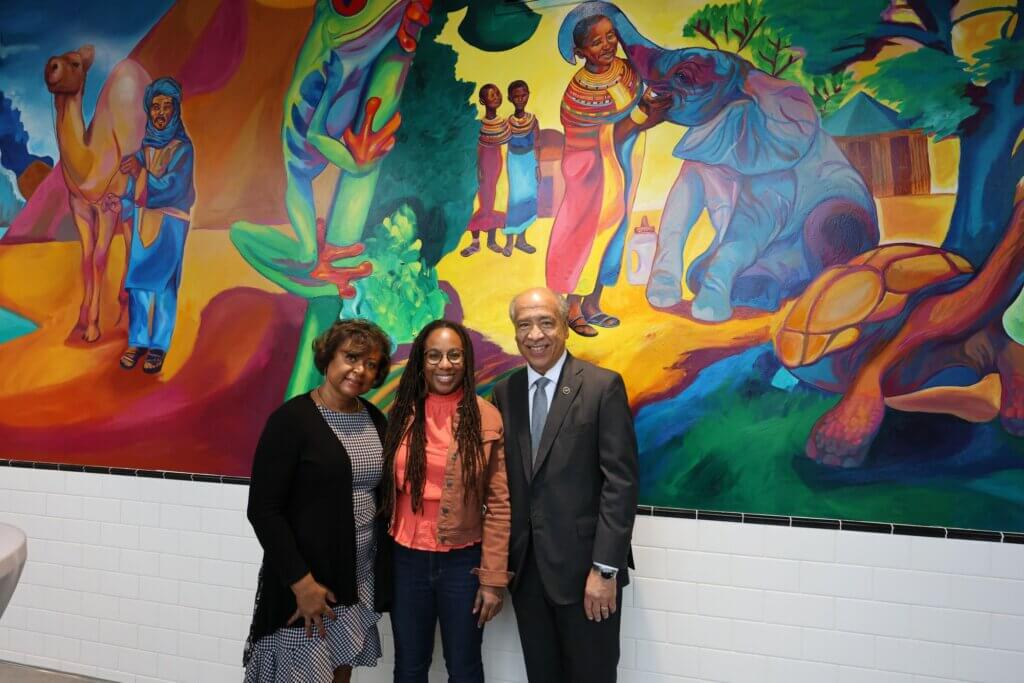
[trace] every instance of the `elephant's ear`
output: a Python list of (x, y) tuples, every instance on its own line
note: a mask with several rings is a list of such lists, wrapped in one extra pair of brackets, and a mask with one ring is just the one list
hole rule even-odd
[(676, 157), (716, 165), (726, 165), (745, 175), (760, 174), (792, 168), (807, 153), (820, 128), (820, 120), (809, 94), (800, 86), (751, 69), (744, 80), (740, 90), (751, 99), (740, 98), (727, 105), (707, 123), (689, 129), (673, 152)]
[[(481, 50), (496, 52), (512, 49), (527, 41), (534, 33), (541, 19), (539, 15), (523, 3), (494, 2), (493, 0), (468, 0), (468, 10), (458, 28), (459, 35), (469, 44)], [(451, 3), (455, 6), (463, 3)]]
[(573, 33), (576, 26), (581, 20), (598, 15), (606, 16), (611, 20), (625, 52), (643, 77), (649, 77), (644, 67), (663, 49), (640, 33), (622, 11), (613, 3), (593, 0), (576, 6), (564, 19), (559, 29), (558, 44), (560, 53), (568, 63), (575, 64), (576, 60)]

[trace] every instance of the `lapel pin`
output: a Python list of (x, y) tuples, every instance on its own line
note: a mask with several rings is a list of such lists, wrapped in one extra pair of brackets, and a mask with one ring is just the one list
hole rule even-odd
[(563, 386), (562, 389), (562, 394), (567, 395), (571, 393), (571, 389), (567, 386)]

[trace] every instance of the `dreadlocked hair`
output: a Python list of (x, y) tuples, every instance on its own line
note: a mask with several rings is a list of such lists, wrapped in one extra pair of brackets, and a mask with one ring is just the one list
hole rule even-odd
[[(460, 324), (446, 320), (435, 320), (424, 327), (413, 341), (406, 366), (401, 377), (396, 396), (389, 412), (388, 426), (383, 447), (384, 454), (383, 477), (393, 483), (384, 487), (385, 492), (381, 512), (390, 515), (395, 503), (397, 489), (408, 484), (412, 498), (412, 510), (417, 513), (421, 508), (426, 477), (426, 432), (425, 403), (428, 392), (424, 375), (426, 342), (430, 334), (438, 329), (451, 329), (459, 336), (463, 346), (463, 366), (462, 395), (457, 408), (458, 424), (453, 435), (461, 461), (461, 476), (464, 489), (463, 501), (468, 504), (470, 495), (478, 491), (484, 463), (481, 429), (481, 420), (475, 388), (473, 347), (466, 328)], [(396, 482), (395, 460), (398, 448), (407, 437), (408, 445), (404, 482)]]

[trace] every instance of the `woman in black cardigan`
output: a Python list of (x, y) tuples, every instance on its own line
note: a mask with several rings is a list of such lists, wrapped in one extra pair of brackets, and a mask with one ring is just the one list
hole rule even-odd
[(339, 320), (314, 342), (314, 361), (325, 380), (312, 391), (289, 400), (268, 418), (254, 457), (247, 515), (264, 550), (251, 631), (245, 650), (246, 681), (297, 680), (348, 682), (353, 666), (375, 666), (381, 654), (377, 622), (390, 601), (390, 540), (378, 511), (381, 493), (382, 442), (387, 424), (382, 413), (360, 395), (383, 383), (390, 368), (390, 341), (380, 328), (364, 320)]

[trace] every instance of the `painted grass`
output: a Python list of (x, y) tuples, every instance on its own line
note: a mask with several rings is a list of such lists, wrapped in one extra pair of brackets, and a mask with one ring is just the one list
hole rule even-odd
[(646, 481), (641, 499), (646, 504), (705, 509), (1015, 531), (1024, 531), (1024, 440), (1009, 437), (997, 424), (973, 425), (949, 417), (889, 412), (867, 463), (857, 470), (838, 470), (818, 465), (804, 455), (805, 440), (816, 419), (837, 401), (837, 397), (801, 390), (785, 392), (754, 382), (740, 391), (722, 390), (707, 397), (707, 412), (684, 436), (675, 438), (655, 455), (662, 475), (657, 481)]

